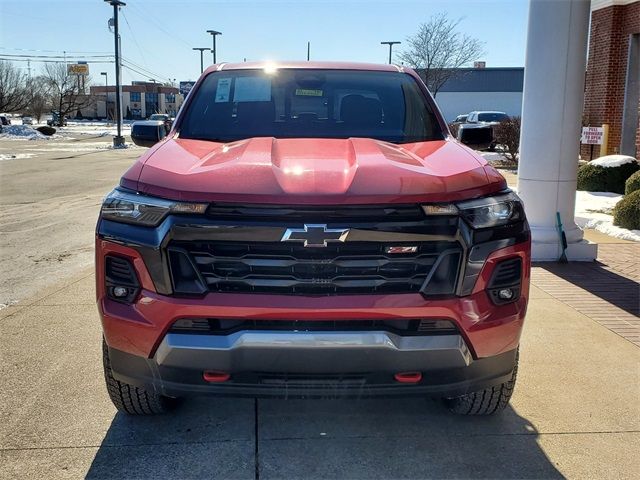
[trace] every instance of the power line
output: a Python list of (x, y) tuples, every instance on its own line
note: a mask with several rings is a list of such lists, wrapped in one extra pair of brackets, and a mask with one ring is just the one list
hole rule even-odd
[(126, 24), (131, 34), (131, 36), (139, 52), (143, 62), (146, 63), (145, 55), (144, 55), (140, 46), (131, 27), (125, 14), (122, 10), (122, 14)]
[[(38, 55), (16, 54), (8, 54), (2, 53), (1, 55), (5, 57), (25, 58), (34, 59), (42, 58), (51, 59), (57, 58), (58, 59), (63, 59), (67, 57), (64, 55)], [(85, 58), (106, 58), (113, 57), (113, 55), (76, 55), (74, 56)]]
[[(43, 59), (20, 58), (8, 58), (0, 54), (0, 60), (4, 60), (12, 62), (24, 62), (47, 63), (64, 63), (63, 61), (56, 59), (49, 59), (41, 58)], [(93, 64), (97, 64), (114, 63), (114, 60), (90, 60), (86, 63)]]
[(123, 62), (122, 65), (125, 68), (140, 75), (144, 76), (153, 77), (157, 77), (158, 79), (171, 81), (170, 80), (172, 79), (161, 76), (153, 74), (149, 72), (142, 71), (132, 66), (127, 64), (129, 62)]
[[(0, 50), (26, 51), (27, 52), (39, 52), (56, 53), (60, 53), (64, 51), (56, 50), (34, 49), (28, 49), (8, 47), (1, 47), (0, 45)], [(105, 51), (71, 51), (67, 50), (66, 53), (77, 54), (108, 54), (111, 52)]]
[(122, 60), (126, 63), (131, 67), (132, 67), (142, 71), (140, 71), (136, 72), (138, 73), (146, 76), (155, 77), (159, 79), (163, 79), (170, 80), (170, 78), (168, 77), (164, 77), (164, 75), (161, 75), (156, 72), (151, 71), (144, 67), (123, 57)]
[(151, 24), (164, 33), (172, 40), (177, 40), (190, 47), (190, 44), (185, 40), (178, 36), (177, 36), (175, 32), (170, 32), (163, 27), (153, 16), (150, 11), (142, 12), (133, 2), (128, 5), (138, 12), (143, 20)]

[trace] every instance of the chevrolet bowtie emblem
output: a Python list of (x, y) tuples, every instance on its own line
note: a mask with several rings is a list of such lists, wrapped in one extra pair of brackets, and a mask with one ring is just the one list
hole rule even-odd
[(345, 242), (350, 229), (327, 229), (325, 224), (305, 224), (303, 229), (290, 228), (286, 230), (281, 240), (282, 242), (291, 241), (304, 242), (304, 247), (327, 247), (327, 242)]

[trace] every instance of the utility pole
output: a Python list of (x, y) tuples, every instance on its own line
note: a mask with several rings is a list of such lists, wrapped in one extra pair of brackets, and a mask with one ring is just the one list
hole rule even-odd
[(203, 52), (207, 50), (211, 50), (207, 47), (194, 47), (193, 50), (196, 51), (200, 51), (200, 58), (201, 74), (202, 74), (204, 70), (203, 57)]
[(397, 44), (401, 44), (401, 42), (399, 41), (384, 41), (380, 43), (383, 44), (385, 44), (389, 46), (389, 56), (388, 63), (391, 64), (392, 62), (392, 51), (393, 45)]
[(216, 36), (218, 35), (222, 35), (222, 33), (218, 31), (212, 30), (207, 30), (207, 33), (211, 34), (213, 39), (212, 45), (213, 45), (212, 51), (213, 63), (217, 63), (216, 53)]
[(308, 41), (307, 44), (307, 61), (311, 60), (310, 59), (310, 41)]
[(121, 88), (120, 59), (120, 43), (118, 25), (118, 8), (127, 4), (119, 0), (103, 0), (113, 6), (114, 32), (115, 56), (116, 93), (116, 106), (117, 134), (113, 140), (114, 147), (119, 147), (124, 145), (124, 138), (122, 135), (122, 112), (121, 97), (122, 93)]

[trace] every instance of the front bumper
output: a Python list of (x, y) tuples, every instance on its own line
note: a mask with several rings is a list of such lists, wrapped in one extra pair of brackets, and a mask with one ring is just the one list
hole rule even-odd
[[(402, 337), (385, 332), (295, 332), (243, 331), (227, 336), (180, 334), (166, 334), (153, 358), (147, 359), (110, 348), (109, 353), (114, 377), (122, 381), (154, 390), (163, 395), (175, 397), (206, 394), (238, 396), (293, 397), (357, 397), (411, 395), (457, 396), (508, 381), (515, 364), (515, 350), (490, 358), (474, 360), (460, 335)], [(230, 378), (222, 383), (208, 383), (203, 378), (203, 372), (210, 369), (230, 373)], [(393, 374), (402, 372), (421, 372), (421, 382), (409, 385), (397, 382)]]
[[(427, 296), (417, 293), (387, 293), (322, 296), (209, 292), (190, 297), (170, 294), (171, 280), (162, 269), (169, 226), (144, 230), (147, 237), (130, 240), (132, 227), (111, 222), (110, 232), (102, 221), (96, 241), (97, 300), (115, 377), (128, 383), (146, 386), (168, 396), (208, 393), (228, 395), (324, 396), (333, 391), (340, 395), (357, 396), (426, 394), (453, 396), (481, 389), (507, 381), (512, 371), (526, 311), (529, 285), (530, 244), (526, 222), (511, 231), (501, 232), (512, 237), (495, 239), (494, 232), (474, 232), (465, 255), (464, 276), (460, 276), (457, 295)], [(226, 336), (175, 334), (170, 330), (178, 319), (208, 319), (253, 321), (257, 326), (261, 321), (350, 322), (364, 321), (445, 320), (455, 325), (459, 335), (398, 337), (383, 331), (360, 331), (350, 336), (341, 331), (311, 332), (254, 330)], [(139, 281), (136, 297), (132, 303), (117, 302), (106, 293), (104, 260), (106, 255), (124, 258), (132, 264)], [(521, 291), (513, 303), (497, 305), (489, 298), (488, 289), (497, 264), (516, 256), (522, 260)], [(203, 373), (206, 369), (232, 374), (228, 381), (218, 384), (204, 382)], [(422, 372), (421, 383), (408, 385), (395, 382), (394, 373)]]

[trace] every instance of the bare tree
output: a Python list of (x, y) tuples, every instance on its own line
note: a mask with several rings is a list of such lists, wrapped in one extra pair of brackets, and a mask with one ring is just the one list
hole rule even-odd
[(26, 78), (24, 74), (20, 72), (18, 68), (11, 63), (7, 61), (0, 60), (0, 112), (8, 113), (20, 111), (26, 108), (29, 102), (28, 92), (26, 86)]
[[(53, 107), (58, 113), (58, 126), (63, 125), (64, 121), (71, 113), (75, 113), (80, 110), (94, 103), (94, 98), (82, 92), (77, 76), (69, 73), (67, 67), (64, 63), (46, 63), (43, 69), (43, 75), (50, 90)], [(91, 81), (87, 76), (86, 82), (87, 84)]]
[(428, 22), (421, 24), (417, 33), (407, 38), (408, 48), (398, 54), (398, 59), (412, 68), (417, 69), (430, 90), (435, 96), (446, 81), (459, 74), (458, 69), (479, 58), (483, 52), (482, 43), (477, 39), (456, 30), (461, 20), (450, 20), (445, 13), (440, 13), (431, 17)]
[(29, 105), (27, 110), (30, 115), (34, 117), (38, 124), (45, 112), (51, 109), (52, 103), (51, 99), (52, 95), (50, 86), (47, 78), (43, 76), (39, 76), (31, 79), (27, 82), (27, 89), (29, 93)]
[(517, 163), (518, 159), (521, 125), (521, 119), (518, 115), (504, 120), (494, 127), (494, 136), (497, 143), (502, 146), (504, 156), (513, 163)]

